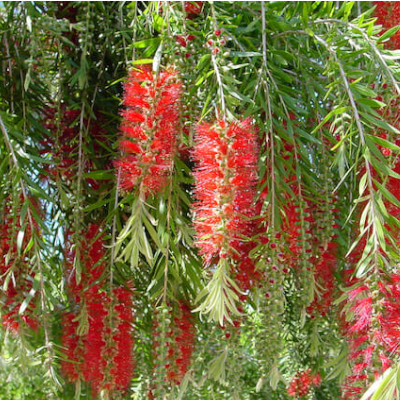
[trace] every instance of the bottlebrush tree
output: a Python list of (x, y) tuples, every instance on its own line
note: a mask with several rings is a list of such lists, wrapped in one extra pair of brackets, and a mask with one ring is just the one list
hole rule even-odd
[(399, 8), (397, 2), (228, 2), (176, 1), (168, 2), (1, 2), (0, 7), (0, 318), (0, 397), (6, 399), (247, 399), (391, 400), (399, 397), (400, 278), (400, 127)]

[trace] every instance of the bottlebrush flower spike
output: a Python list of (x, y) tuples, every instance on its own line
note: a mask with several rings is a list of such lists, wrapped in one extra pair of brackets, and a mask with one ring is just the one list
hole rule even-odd
[(174, 319), (174, 323), (176, 327), (176, 335), (175, 339), (176, 353), (176, 367), (177, 371), (176, 376), (176, 383), (180, 384), (186, 373), (190, 364), (195, 342), (196, 332), (194, 324), (194, 318), (190, 308), (183, 302), (180, 302), (179, 307), (180, 312)]
[[(8, 280), (7, 289), (0, 291), (0, 300), (2, 304), (2, 317), (1, 322), (5, 328), (17, 335), (24, 326), (37, 330), (39, 324), (32, 314), (34, 310), (35, 306), (32, 301), (25, 310), (23, 314), (19, 315), (20, 306), (25, 299), (32, 288), (32, 277), (29, 277), (28, 270), (28, 266), (24, 257), (19, 254), (17, 246), (17, 233), (21, 226), (19, 222), (19, 218), (14, 218), (13, 212), (20, 214), (20, 209), (14, 210), (9, 206), (5, 206), (3, 210), (4, 215), (0, 214), (0, 285), (3, 285), (7, 279), (8, 274), (12, 274), (12, 278)], [(24, 250), (32, 237), (32, 230), (29, 224), (25, 227), (24, 234), (24, 239), (21, 246)], [(34, 199), (30, 199), (30, 202), (37, 206)], [(34, 230), (39, 229), (35, 225)]]
[(217, 268), (202, 294), (205, 298), (196, 310), (204, 314), (209, 314), (209, 318), (218, 321), (220, 325), (224, 325), (225, 320), (231, 322), (230, 314), (240, 314), (235, 304), (240, 290), (234, 279), (236, 274), (240, 278), (240, 282), (246, 284), (243, 280), (241, 274), (250, 265), (243, 265), (238, 269), (237, 255), (249, 256), (243, 253), (243, 242), (249, 242), (254, 233), (255, 206), (254, 205), (257, 177), (258, 146), (256, 134), (249, 119), (239, 122), (235, 122), (228, 125), (222, 120), (213, 125), (206, 123), (197, 126), (196, 144), (192, 154), (197, 165), (194, 173), (195, 179), (195, 186), (194, 191), (196, 198), (194, 205), (195, 217), (194, 224), (196, 231), (196, 244), (204, 258), (205, 267), (214, 263), (218, 264)]
[(108, 360), (102, 355), (107, 342), (107, 337), (106, 326), (108, 314), (108, 306), (110, 299), (106, 293), (99, 292), (97, 288), (94, 287), (87, 290), (86, 295), (87, 299), (86, 304), (89, 323), (89, 328), (84, 340), (84, 346), (83, 357), (84, 359), (82, 368), (85, 381), (89, 383), (95, 396), (99, 393), (102, 388), (102, 383), (105, 377), (104, 373), (106, 369)]
[(176, 146), (177, 136), (180, 130), (180, 99), (182, 92), (182, 86), (178, 79), (177, 72), (171, 69), (161, 72), (156, 77), (147, 67), (139, 70), (131, 70), (125, 89), (123, 119), (121, 126), (122, 139), (119, 146), (121, 152), (123, 156), (115, 162), (116, 167), (120, 168), (121, 176), (120, 187), (126, 191), (130, 191), (137, 187), (146, 195), (158, 193), (167, 183), (173, 166), (173, 159)]
[(184, 4), (184, 8), (188, 19), (192, 19), (200, 15), (202, 10), (204, 1), (185, 1)]
[[(396, 1), (375, 1), (374, 4), (376, 8), (375, 9), (374, 15), (377, 19), (377, 24), (382, 25), (382, 34), (391, 28), (396, 26), (400, 24), (400, 3)], [(400, 33), (398, 30), (385, 44), (386, 47), (394, 50), (400, 48)]]
[(286, 392), (292, 397), (300, 398), (307, 395), (313, 387), (318, 387), (321, 382), (321, 378), (319, 373), (314, 375), (309, 368), (308, 370), (301, 372), (296, 373), (291, 382)]
[[(179, 385), (187, 372), (191, 361), (195, 343), (196, 335), (195, 320), (190, 308), (185, 302), (180, 301), (173, 311), (170, 307), (167, 314), (158, 313), (154, 328), (154, 348), (155, 358), (158, 359), (159, 365), (155, 365), (156, 368), (154, 372), (163, 374), (165, 381), (171, 384)], [(162, 320), (166, 314), (168, 316), (168, 325), (164, 325), (166, 321)], [(159, 354), (165, 347), (166, 349), (164, 354)], [(161, 365), (163, 366), (163, 370), (159, 371)], [(169, 316), (173, 316), (172, 320), (169, 320)], [(162, 331), (162, 325), (165, 329), (165, 332)], [(155, 380), (160, 379), (158, 376)]]
[(398, 346), (400, 335), (398, 324), (400, 317), (400, 279), (396, 272), (387, 277), (381, 276), (377, 287), (369, 282), (356, 286), (357, 280), (353, 279), (348, 282), (354, 287), (348, 293), (346, 308), (350, 310), (353, 316), (351, 320), (343, 324), (343, 331), (350, 343), (349, 361), (353, 364), (352, 375), (347, 380), (343, 388), (345, 399), (358, 399), (357, 394), (363, 392), (370, 382), (370, 377), (381, 375), (391, 364), (395, 360), (394, 356), (400, 352)]
[[(61, 366), (63, 373), (70, 382), (76, 383), (82, 379), (91, 386), (93, 398), (103, 391), (107, 391), (111, 395), (124, 393), (128, 387), (134, 371), (133, 352), (133, 306), (131, 290), (121, 287), (115, 288), (112, 293), (112, 297), (107, 293), (100, 290), (96, 284), (86, 290), (83, 297), (85, 302), (88, 322), (88, 329), (86, 333), (79, 335), (79, 323), (76, 312), (71, 312), (64, 315), (62, 342), (67, 360), (63, 361)], [(114, 311), (110, 318), (110, 310)]]
[(76, 314), (73, 312), (63, 314), (62, 323), (63, 331), (61, 340), (63, 348), (65, 349), (65, 356), (67, 360), (62, 359), (61, 364), (61, 370), (68, 381), (74, 383), (79, 381), (82, 377), (82, 371), (83, 351), (81, 338), (77, 333), (79, 323), (76, 319)]
[[(52, 164), (46, 164), (43, 178), (55, 180), (59, 179), (69, 183), (73, 180), (76, 175), (78, 168), (78, 148), (75, 144), (79, 139), (79, 121), (81, 110), (67, 110), (64, 104), (58, 111), (55, 107), (47, 107), (44, 111), (44, 116), (43, 125), (48, 131), (41, 143), (42, 148), (41, 154), (52, 160)], [(90, 144), (85, 136), (83, 138), (85, 146), (93, 147), (93, 152), (98, 156), (102, 149), (101, 143), (107, 142), (106, 132), (103, 126), (102, 116), (95, 111), (96, 116), (96, 120), (83, 119), (83, 125), (86, 133), (86, 129), (91, 129), (87, 133), (91, 136), (92, 140)], [(88, 173), (94, 171), (96, 168), (94, 161), (85, 156), (84, 159), (83, 172)], [(101, 184), (96, 180), (92, 178), (86, 178), (86, 182), (91, 189), (98, 190)]]
[(81, 242), (81, 247), (83, 250), (80, 255), (80, 261), (83, 268), (81, 272), (80, 282), (77, 284), (76, 273), (74, 266), (75, 253), (71, 249), (71, 240), (72, 232), (68, 232), (66, 240), (68, 250), (65, 256), (66, 258), (66, 273), (69, 292), (75, 302), (80, 304), (85, 288), (94, 287), (98, 289), (101, 287), (101, 277), (103, 276), (105, 269), (105, 263), (101, 261), (105, 255), (105, 250), (103, 240), (103, 236), (99, 225), (95, 224), (89, 224)]
[(113, 290), (115, 301), (114, 310), (116, 314), (115, 328), (115, 332), (113, 336), (113, 341), (115, 345), (115, 354), (112, 361), (112, 367), (110, 370), (111, 387), (113, 390), (124, 391), (128, 388), (134, 371), (133, 348), (132, 326), (133, 322), (133, 303), (131, 290), (122, 287), (118, 287)]
[(327, 247), (320, 255), (318, 260), (316, 260), (314, 267), (314, 278), (321, 290), (320, 297), (318, 295), (314, 296), (314, 300), (307, 309), (308, 313), (314, 316), (316, 311), (322, 316), (326, 316), (329, 312), (333, 303), (334, 299), (335, 280), (334, 273), (337, 267), (337, 250), (338, 246), (336, 242), (329, 242)]
[(249, 119), (228, 125), (222, 120), (213, 125), (205, 123), (197, 127), (196, 145), (193, 151), (193, 157), (197, 165), (194, 173), (196, 181), (194, 192), (197, 200), (194, 205), (195, 215), (195, 227), (197, 235), (197, 245), (204, 256), (206, 263), (210, 263), (214, 256), (224, 258), (234, 255), (235, 249), (243, 240), (243, 236), (251, 238), (253, 225), (251, 219), (254, 215), (254, 202), (257, 177), (258, 147), (256, 134)]

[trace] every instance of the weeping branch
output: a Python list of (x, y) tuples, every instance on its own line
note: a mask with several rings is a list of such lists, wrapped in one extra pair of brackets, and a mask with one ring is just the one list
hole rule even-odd
[[(50, 330), (47, 318), (48, 310), (47, 312), (46, 298), (44, 284), (44, 278), (42, 262), (36, 235), (36, 227), (30, 206), (27, 211), (28, 222), (31, 230), (34, 243), (34, 250), (36, 266), (38, 268), (40, 284), (40, 295), (42, 314), (43, 327), (45, 336), (45, 345), (48, 357), (47, 360), (47, 365), (50, 375), (58, 385), (59, 383), (53, 368), (53, 362), (54, 354), (53, 345), (50, 339)], [(7, 147), (10, 153), (12, 162), (17, 170), (21, 169), (5, 125), (0, 115), (0, 129), (3, 135), (6, 147)], [(25, 183), (21, 177), (19, 182), (24, 201), (30, 204)]]

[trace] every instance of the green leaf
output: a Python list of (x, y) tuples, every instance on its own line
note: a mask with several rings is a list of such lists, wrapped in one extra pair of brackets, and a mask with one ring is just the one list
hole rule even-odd
[(367, 97), (371, 97), (373, 98), (377, 97), (377, 93), (373, 91), (370, 87), (362, 85), (355, 83), (350, 83), (350, 87), (360, 94)]
[(227, 348), (225, 348), (225, 350), (219, 355), (210, 362), (208, 366), (208, 376), (212, 379), (223, 384), (225, 384), (226, 374), (225, 369), (228, 352)]
[(233, 57), (262, 57), (262, 53), (249, 51), (231, 51), (230, 54)]
[(371, 135), (367, 134), (365, 135), (372, 141), (385, 148), (387, 148), (393, 150), (397, 152), (400, 152), (400, 146), (399, 146), (392, 142), (375, 135)]
[(32, 288), (29, 292), (28, 294), (20, 306), (18, 311), (19, 315), (23, 314), (26, 309), (28, 306), (33, 297), (35, 296), (36, 292), (34, 288)]
[(370, 107), (377, 108), (387, 107), (386, 106), (386, 104), (380, 101), (374, 99), (364, 98), (358, 98), (357, 101), (358, 103), (366, 105)]
[(151, 39), (147, 39), (139, 41), (134, 42), (133, 46), (136, 48), (146, 48), (150, 46), (153, 46), (158, 47), (158, 46), (160, 42), (160, 38), (149, 38)]
[(86, 173), (84, 173), (83, 176), (85, 178), (90, 178), (98, 180), (111, 180), (113, 179), (115, 175), (113, 170), (95, 170), (97, 171), (93, 171)]
[(389, 29), (380, 36), (377, 40), (377, 42), (382, 42), (391, 37), (400, 29), (400, 26), (395, 26)]

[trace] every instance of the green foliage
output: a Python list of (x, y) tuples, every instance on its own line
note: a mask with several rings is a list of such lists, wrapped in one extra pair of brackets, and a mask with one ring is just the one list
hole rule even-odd
[[(92, 398), (87, 385), (75, 388), (63, 381), (59, 367), (62, 360), (60, 313), (74, 308), (69, 297), (65, 263), (71, 252), (78, 282), (84, 270), (80, 256), (89, 250), (81, 247), (81, 238), (90, 222), (103, 226), (107, 251), (106, 292), (118, 284), (133, 283), (136, 291), (135, 351), (138, 371), (125, 398), (146, 399), (153, 387), (158, 399), (289, 399), (286, 388), (296, 371), (310, 368), (321, 373), (323, 383), (309, 395), (309, 399), (337, 399), (349, 367), (338, 319), (345, 293), (325, 316), (312, 319), (306, 309), (323, 291), (313, 277), (311, 256), (321, 257), (311, 239), (317, 236), (325, 246), (334, 235), (339, 246), (336, 297), (344, 288), (343, 273), (351, 267), (348, 256), (358, 245), (365, 243), (355, 271), (356, 278), (372, 280), (397, 268), (399, 257), (396, 235), (400, 222), (387, 211), (388, 204), (399, 207), (399, 200), (387, 188), (388, 179), (400, 177), (392, 168), (400, 149), (392, 140), (400, 133), (386, 113), (400, 94), (399, 52), (384, 50), (382, 43), (397, 32), (397, 27), (382, 34), (376, 26), (368, 3), (340, 2), (205, 2), (197, 16), (187, 16), (184, 2), (155, 2), (140, 2), (2, 2), (0, 10), (0, 219), (11, 216), (13, 240), (31, 286), (25, 291), (17, 314), (24, 317), (31, 308), (40, 322), (39, 332), (15, 337), (1, 330), (0, 399), (52, 399)], [(180, 150), (193, 147), (196, 122), (220, 117), (229, 121), (251, 116), (259, 130), (260, 150), (258, 197), (262, 199), (263, 229), (271, 242), (280, 231), (285, 241), (290, 233), (284, 231), (290, 217), (287, 205), (294, 203), (299, 213), (300, 253), (297, 270), (284, 277), (272, 276), (280, 287), (266, 300), (273, 265), (286, 262), (257, 237), (252, 255), (263, 278), (259, 286), (247, 291), (245, 304), (228, 262), (223, 259), (205, 269), (194, 243), (192, 160), (177, 150), (171, 179), (164, 193), (145, 199), (135, 192), (124, 195), (118, 191), (118, 174), (114, 173), (113, 161), (118, 157), (118, 134), (123, 83), (128, 69), (147, 64), (156, 73), (172, 63), (179, 70), (184, 84), (183, 130), (179, 131)], [(167, 314), (182, 299), (194, 308), (198, 336), (192, 363), (181, 384), (171, 386), (164, 377), (168, 316), (158, 327), (165, 342), (157, 357), (154, 352), (153, 338), (156, 316)], [(394, 365), (371, 387), (363, 399), (383, 400), (398, 397), (398, 364)], [(320, 232), (310, 232), (308, 204), (321, 207), (329, 222)], [(67, 155), (60, 150), (62, 129), (76, 130)], [(339, 229), (329, 224), (331, 199), (337, 198)], [(57, 157), (72, 158), (68, 171), (50, 169), (61, 162)], [(0, 271), (4, 293), (13, 278), (13, 272)], [(54, 151), (45, 151), (45, 137), (53, 137)], [(52, 128), (45, 124), (49, 108), (54, 109)], [(382, 156), (381, 148), (392, 150), (393, 157)], [(73, 111), (71, 120), (63, 120), (64, 111)], [(72, 231), (72, 250), (64, 248)], [(177, 37), (188, 42), (183, 47)], [(376, 134), (385, 131), (387, 139)]]

